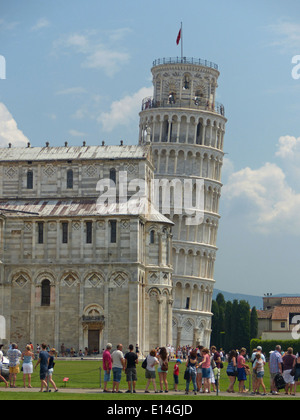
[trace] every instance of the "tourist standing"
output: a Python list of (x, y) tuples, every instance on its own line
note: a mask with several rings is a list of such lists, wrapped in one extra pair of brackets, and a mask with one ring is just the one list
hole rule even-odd
[(207, 348), (203, 348), (202, 351), (203, 361), (199, 363), (199, 366), (203, 367), (202, 368), (202, 377), (204, 381), (203, 387), (203, 391), (209, 393), (210, 393), (210, 386), (211, 366), (211, 362), (210, 358), (209, 349)]
[(115, 393), (122, 393), (122, 392), (119, 388), (121, 380), (122, 372), (125, 368), (125, 362), (124, 355), (122, 351), (123, 350), (123, 346), (122, 344), (118, 344), (117, 348), (118, 349), (113, 352), (112, 357), (112, 361), (113, 381), (113, 388), (112, 392)]
[(254, 362), (253, 366), (253, 370), (255, 370), (256, 375), (256, 379), (255, 386), (253, 390), (253, 394), (257, 393), (258, 395), (259, 393), (259, 389), (261, 385), (263, 389), (263, 393), (262, 395), (266, 396), (266, 388), (263, 381), (264, 375), (264, 367), (265, 363), (260, 352), (257, 352), (256, 356), (256, 360)]
[(28, 379), (28, 388), (32, 388), (31, 383), (31, 376), (33, 372), (33, 366), (34, 354), (32, 353), (32, 349), (30, 345), (27, 345), (25, 350), (22, 355), (23, 365), (22, 364), (23, 372), (23, 378), (24, 388), (26, 388), (26, 375)]
[(197, 375), (196, 379), (197, 385), (197, 390), (198, 392), (202, 392), (202, 366), (200, 366), (200, 363), (203, 361), (202, 350), (204, 347), (199, 345), (198, 347), (197, 354), (197, 360), (198, 364), (197, 369)]
[(138, 355), (133, 351), (135, 347), (131, 344), (130, 346), (129, 344), (129, 352), (125, 354), (125, 368), (126, 378), (128, 385), (128, 389), (125, 393), (132, 393), (130, 392), (136, 393), (136, 389), (137, 373), (136, 366), (138, 363)]
[(299, 351), (296, 356), (295, 361), (294, 359), (293, 370), (295, 371), (294, 380), (294, 391), (293, 395), (296, 395), (297, 385), (300, 385), (300, 351)]
[(3, 357), (4, 357), (3, 354), (2, 350), (3, 346), (4, 345), (0, 345), (0, 380), (4, 382), (6, 386), (6, 388), (8, 387), (8, 383), (4, 377), (3, 378), (2, 373)]
[(161, 347), (158, 357), (159, 362), (158, 371), (160, 383), (160, 392), (163, 393), (163, 386), (165, 386), (165, 393), (168, 393), (168, 380), (167, 382), (168, 366), (169, 360), (167, 351), (165, 347)]
[(156, 381), (155, 383), (156, 377), (156, 372), (155, 368), (159, 363), (158, 358), (157, 360), (156, 354), (157, 354), (155, 349), (153, 349), (147, 357), (147, 363), (145, 377), (146, 375), (147, 382), (145, 390), (145, 393), (149, 393), (148, 388), (152, 382), (155, 393), (159, 393), (158, 392), (156, 388)]
[(15, 384), (16, 382), (17, 375), (20, 371), (19, 369), (20, 359), (22, 355), (21, 351), (17, 349), (19, 348), (18, 347), (16, 343), (12, 343), (10, 348), (7, 353), (7, 356), (9, 360), (9, 375), (10, 387), (12, 388), (16, 388)]
[(177, 360), (174, 366), (173, 372), (174, 384), (174, 388), (176, 392), (178, 391), (179, 377), (179, 365), (182, 363), (180, 359), (177, 359)]
[(285, 389), (285, 393), (287, 396), (290, 392), (291, 395), (294, 383), (294, 376), (291, 375), (292, 368), (293, 368), (296, 357), (293, 353), (293, 350), (290, 346), (287, 350), (287, 351), (283, 357), (282, 356), (283, 363), (282, 367), (283, 371), (283, 377), (285, 381), (286, 384)]
[(239, 353), (239, 354), (237, 358), (237, 369), (238, 373), (239, 389), (239, 393), (245, 393), (249, 392), (245, 389), (245, 381), (247, 380), (247, 376), (246, 372), (247, 366), (245, 362), (246, 349), (244, 348), (242, 348)]
[(104, 388), (103, 392), (105, 393), (109, 393), (110, 392), (107, 387), (108, 382), (110, 382), (111, 378), (112, 363), (112, 359), (111, 354), (112, 344), (110, 343), (108, 343), (106, 347), (106, 349), (103, 353), (103, 360), (104, 380)]
[(197, 370), (197, 352), (198, 351), (194, 350), (190, 352), (190, 354), (188, 360), (186, 364), (187, 369), (186, 384), (186, 390), (185, 394), (188, 395), (189, 391), (190, 382), (192, 381), (194, 389), (194, 395), (197, 395), (197, 384), (196, 380), (197, 374), (196, 368)]
[(234, 350), (233, 350), (229, 353), (227, 371), (227, 375), (228, 377), (230, 382), (229, 386), (227, 390), (228, 393), (234, 393), (234, 385), (236, 381), (237, 373), (237, 352)]
[(271, 353), (269, 361), (269, 367), (271, 378), (271, 392), (273, 395), (277, 395), (278, 391), (275, 384), (275, 378), (278, 373), (282, 374), (282, 362), (283, 364), (281, 353), (281, 346), (277, 345), (274, 351)]
[(48, 392), (48, 386), (46, 380), (47, 375), (50, 356), (48, 352), (46, 350), (47, 346), (44, 342), (41, 346), (42, 350), (39, 353), (39, 358), (37, 363), (35, 367), (35, 370), (40, 364), (40, 375), (41, 387), (40, 392), (43, 392), (43, 389), (45, 386), (46, 390), (44, 392)]

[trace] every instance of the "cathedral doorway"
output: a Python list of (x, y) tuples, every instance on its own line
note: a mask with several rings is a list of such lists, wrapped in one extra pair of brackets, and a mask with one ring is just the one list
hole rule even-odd
[(100, 330), (88, 330), (88, 348), (91, 354), (97, 354), (99, 353), (101, 349), (99, 348), (100, 342)]
[(84, 314), (82, 318), (83, 336), (83, 342), (84, 348), (88, 348), (90, 355), (97, 354), (101, 353), (104, 345), (103, 342), (103, 332), (105, 321), (103, 314), (103, 308), (98, 305), (94, 304), (89, 306), (84, 310)]

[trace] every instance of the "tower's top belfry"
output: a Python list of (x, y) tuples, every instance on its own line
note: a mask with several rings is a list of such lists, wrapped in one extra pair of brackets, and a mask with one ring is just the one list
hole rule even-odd
[[(205, 145), (205, 139), (200, 139), (200, 131), (203, 126), (213, 124), (222, 129), (226, 122), (224, 105), (216, 101), (216, 93), (218, 85), (219, 70), (217, 64), (206, 60), (191, 58), (176, 58), (168, 58), (158, 59), (154, 61), (151, 71), (153, 76), (153, 84), (154, 90), (153, 97), (144, 98), (142, 105), (141, 120), (140, 143), (144, 143), (146, 139), (143, 131), (150, 127), (152, 133), (151, 142), (172, 142)], [(179, 119), (182, 121), (186, 120), (188, 124), (197, 125), (196, 134), (192, 136), (193, 130), (186, 137), (182, 138), (186, 131), (179, 133), (175, 133), (174, 130), (167, 134), (162, 126), (161, 132), (157, 132), (158, 114), (160, 114), (160, 124), (164, 119), (166, 128), (166, 120), (169, 124), (175, 122)]]

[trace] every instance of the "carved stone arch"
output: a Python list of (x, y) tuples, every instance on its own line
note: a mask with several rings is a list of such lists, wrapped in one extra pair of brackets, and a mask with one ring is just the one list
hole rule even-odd
[(103, 316), (104, 312), (104, 308), (100, 305), (96, 303), (91, 303), (84, 308), (83, 312), (83, 316), (94, 317), (96, 317)]
[(150, 299), (151, 300), (155, 300), (159, 299), (160, 295), (161, 297), (161, 292), (157, 287), (153, 287), (148, 290), (148, 295)]
[(47, 279), (48, 280), (49, 280), (51, 285), (54, 285), (56, 282), (56, 275), (51, 271), (47, 269), (42, 269), (44, 270), (39, 270), (36, 274), (34, 279), (34, 283), (38, 286), (41, 286), (43, 280)]

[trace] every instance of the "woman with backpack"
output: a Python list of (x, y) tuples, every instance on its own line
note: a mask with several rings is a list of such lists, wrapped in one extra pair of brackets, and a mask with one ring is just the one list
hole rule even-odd
[(163, 384), (165, 387), (165, 393), (168, 393), (168, 380), (167, 382), (168, 367), (169, 359), (167, 351), (165, 347), (161, 347), (158, 357), (159, 362), (158, 371), (160, 383), (160, 393), (163, 393)]

